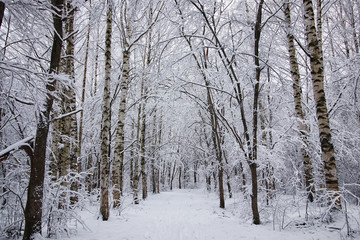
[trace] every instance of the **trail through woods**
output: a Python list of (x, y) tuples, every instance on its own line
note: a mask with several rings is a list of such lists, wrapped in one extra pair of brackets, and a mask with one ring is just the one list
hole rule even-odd
[(228, 240), (237, 239), (278, 240), (285, 239), (299, 240), (316, 239), (323, 240), (339, 239), (339, 233), (327, 231), (323, 228), (309, 228), (299, 229), (289, 228), (279, 231), (279, 229), (274, 230), (271, 222), (266, 223), (258, 226), (251, 224), (251, 218), (247, 219), (241, 219), (238, 214), (234, 214), (234, 200), (228, 200), (228, 206), (225, 210), (218, 208), (218, 198), (213, 194), (209, 194), (203, 190), (176, 190), (172, 192), (165, 192), (155, 195), (150, 195), (147, 201), (142, 201), (139, 205), (123, 202), (123, 209), (120, 215), (112, 210), (109, 221), (102, 221), (98, 218), (97, 207), (93, 205), (93, 211), (82, 211), (82, 217), (87, 226), (92, 231), (79, 229), (78, 234), (70, 238), (70, 240), (138, 240), (146, 239), (161, 240), (206, 240), (211, 239)]

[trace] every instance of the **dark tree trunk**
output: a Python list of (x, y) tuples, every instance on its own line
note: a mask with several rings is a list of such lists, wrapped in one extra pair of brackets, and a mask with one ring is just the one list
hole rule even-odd
[(256, 163), (251, 163), (253, 164), (250, 164), (251, 177), (252, 181), (252, 189), (251, 202), (253, 217), (253, 223), (256, 224), (260, 224), (260, 217), (258, 209), (258, 194), (257, 189), (258, 191), (257, 173), (257, 168)]
[(241, 189), (244, 194), (246, 191), (246, 178), (242, 163), (240, 162), (239, 166), (242, 178), (242, 184)]
[(179, 172), (178, 181), (178, 185), (179, 189), (182, 189), (181, 179), (182, 171), (181, 167), (179, 167)]
[(194, 174), (193, 172), (194, 179), (194, 183), (196, 186), (197, 182), (197, 164), (194, 164)]
[(2, 1), (0, 1), (0, 27), (1, 29), (4, 14), (5, 10), (5, 3)]
[(252, 190), (251, 201), (253, 217), (253, 224), (260, 224), (260, 218), (258, 210), (258, 196), (257, 198), (258, 193), (257, 172), (257, 152), (258, 142), (257, 138), (258, 122), (259, 97), (260, 91), (260, 76), (262, 68), (260, 67), (259, 52), (259, 48), (261, 32), (262, 6), (265, 0), (261, 0), (258, 7), (257, 17), (255, 27), (254, 33), (255, 37), (254, 57), (254, 61), (256, 68), (256, 82), (254, 88), (254, 92), (253, 115), (253, 142), (251, 151), (249, 155), (249, 166), (251, 171), (252, 183)]
[(154, 158), (151, 162), (152, 172), (152, 177), (151, 175), (152, 181), (152, 192), (155, 193), (156, 193), (156, 176), (157, 176), (155, 168), (155, 163)]
[[(24, 216), (25, 214), (25, 227), (23, 240), (30, 240), (35, 233), (42, 234), (42, 213), (43, 191), (45, 168), (45, 160), (48, 134), (49, 130), (49, 117), (52, 107), (54, 98), (52, 94), (55, 90), (56, 80), (52, 75), (46, 86), (48, 92), (47, 97), (43, 105), (42, 111), (38, 113), (38, 121), (35, 139), (34, 156), (31, 160), (31, 164), (30, 179), (29, 183), (27, 201)], [(61, 17), (64, 0), (52, 0), (54, 33), (49, 72), (51, 74), (57, 74), (60, 63), (62, 44), (62, 21)]]
[(227, 175), (227, 184), (229, 196), (229, 198), (232, 198), (232, 191), (230, 181), (230, 177), (231, 176)]
[(219, 186), (219, 200), (220, 202), (219, 207), (221, 208), (225, 208), (225, 200), (224, 193), (223, 178), (223, 174), (224, 170), (223, 169), (223, 165), (221, 161), (220, 164), (218, 172)]

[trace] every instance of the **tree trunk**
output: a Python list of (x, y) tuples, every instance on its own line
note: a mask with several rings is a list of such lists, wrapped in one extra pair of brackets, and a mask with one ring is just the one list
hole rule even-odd
[[(90, 42), (91, 24), (91, 14), (89, 14), (89, 22), (87, 28), (86, 42), (85, 51), (84, 67), (83, 76), (82, 86), (81, 99), (81, 107), (84, 108), (85, 96), (86, 88), (87, 74), (88, 64), (89, 46)], [(83, 109), (80, 114), (79, 131), (79, 155), (81, 158), (82, 146), (83, 127), (84, 113), (84, 109)], [(82, 164), (80, 159), (78, 167), (78, 172), (81, 173), (82, 171)], [(90, 2), (90, 9), (91, 7), (91, 0)]]
[[(133, 189), (134, 177), (134, 160), (135, 156), (134, 152), (134, 148), (135, 147), (131, 146), (130, 153), (130, 182), (129, 180), (130, 184), (130, 188)], [(135, 135), (135, 125), (133, 121), (132, 123), (131, 140), (134, 141)]]
[[(355, 18), (354, 7), (355, 6), (350, 4), (352, 3), (349, 3), (350, 6), (348, 8), (349, 12), (350, 24), (352, 32), (353, 41), (355, 49), (355, 53), (358, 54), (359, 54), (359, 44), (360, 40), (358, 36), (357, 30), (357, 26)], [(357, 3), (360, 8), (360, 2), (358, 1)], [(317, 0), (319, 1), (321, 0)]]
[(322, 39), (322, 1), (324, 0), (316, 0), (317, 4), (317, 12), (316, 25), (317, 31), (316, 29), (318, 43), (319, 51), (319, 57), (321, 60), (322, 63), (323, 61), (323, 56)]
[(175, 160), (174, 165), (172, 169), (172, 173), (171, 170), (171, 166), (170, 164), (169, 174), (171, 171), (170, 184), (170, 190), (173, 190), (173, 182), (176, 172), (176, 162)]
[(156, 180), (156, 176), (155, 163), (154, 159), (152, 159), (151, 164), (151, 175), (152, 173), (151, 177), (152, 187), (152, 191), (155, 195), (156, 191), (157, 193), (156, 188), (156, 184), (157, 186)]
[[(71, 0), (68, 0), (66, 6), (67, 19), (65, 28), (67, 37), (66, 40), (66, 64), (65, 73), (69, 76), (71, 85), (68, 87), (67, 91), (64, 91), (67, 99), (66, 109), (65, 113), (69, 113), (76, 110), (75, 78), (74, 55), (74, 46), (75, 42), (74, 27), (74, 18), (75, 8), (73, 5)], [(70, 188), (72, 192), (70, 195), (70, 200), (71, 204), (77, 203), (78, 198), (76, 193), (78, 190), (78, 178), (74, 176), (78, 173), (78, 138), (77, 129), (78, 131), (77, 123), (76, 114), (73, 114), (63, 120), (69, 122), (66, 130), (68, 131), (69, 151), (68, 160), (71, 173)]]
[(110, 158), (109, 147), (110, 141), (109, 130), (111, 126), (110, 117), (110, 107), (111, 109), (110, 100), (110, 91), (111, 69), (111, 47), (112, 25), (112, 5), (111, 0), (107, 2), (108, 7), (107, 12), (107, 23), (105, 41), (105, 77), (103, 97), (103, 103), (104, 101), (103, 110), (101, 136), (101, 194), (100, 212), (103, 221), (107, 221), (109, 217), (109, 156)]
[(156, 193), (158, 193), (159, 195), (160, 191), (160, 168), (158, 168), (157, 171), (156, 180), (157, 178), (157, 184)]
[(179, 167), (178, 182), (178, 188), (181, 189), (182, 189), (181, 177), (182, 175), (182, 169), (180, 165)]
[(99, 25), (97, 28), (96, 36), (97, 42), (96, 40), (95, 57), (94, 74), (93, 78), (92, 76), (91, 89), (93, 88), (93, 90), (91, 90), (91, 96), (95, 96), (97, 91), (97, 90), (98, 66), (99, 60), (98, 62), (99, 56)]
[(197, 163), (194, 163), (194, 170), (193, 175), (194, 183), (196, 186), (197, 182)]
[(255, 72), (255, 78), (256, 80), (254, 88), (253, 109), (253, 141), (251, 151), (249, 154), (249, 166), (251, 171), (252, 181), (252, 190), (251, 201), (253, 216), (253, 223), (257, 225), (260, 224), (260, 218), (258, 210), (258, 194), (257, 171), (257, 155), (258, 139), (257, 141), (258, 121), (259, 98), (260, 90), (260, 76), (262, 68), (260, 67), (259, 52), (259, 48), (261, 32), (262, 16), (262, 6), (265, 0), (261, 0), (258, 6), (258, 10), (257, 14), (255, 27), (254, 32), (255, 45), (254, 48), (254, 62), (256, 67)]
[(301, 151), (303, 160), (304, 170), (305, 184), (306, 190), (308, 194), (308, 200), (313, 203), (315, 190), (314, 185), (313, 170), (310, 155), (308, 151), (309, 144), (307, 140), (309, 136), (309, 128), (306, 124), (303, 110), (302, 105), (302, 91), (300, 83), (300, 75), (298, 63), (296, 55), (294, 40), (294, 36), (292, 35), (291, 24), (291, 20), (290, 7), (288, 3), (284, 3), (284, 10), (286, 22), (287, 26), (286, 26), (288, 45), (289, 60), (290, 62), (291, 75), (293, 80), (293, 93), (295, 105), (295, 111), (298, 121), (298, 125), (303, 146), (301, 147)]
[[(144, 201), (147, 197), (147, 176), (146, 167), (145, 148), (146, 120), (146, 115), (145, 111), (146, 103), (146, 99), (143, 99), (142, 102), (142, 118), (141, 135), (140, 144), (141, 166), (142, 186), (142, 198)], [(143, 83), (141, 84), (144, 84), (144, 80), (143, 78)], [(145, 97), (146, 93), (145, 94), (142, 98)]]
[[(223, 164), (223, 158), (222, 153), (223, 153), (221, 145), (221, 133), (218, 121), (218, 118), (215, 111), (215, 107), (214, 107), (210, 89), (211, 88), (207, 87), (208, 103), (208, 107), (209, 107), (212, 130), (212, 135), (214, 150), (215, 148), (216, 159), (218, 163), (218, 173), (219, 195), (219, 207), (221, 208), (225, 208), (224, 188), (223, 183), (223, 171), (224, 173)], [(215, 171), (214, 173), (214, 178), (215, 190), (216, 188), (216, 182)]]
[(256, 163), (254, 163), (250, 164), (251, 179), (252, 183), (252, 187), (251, 204), (253, 216), (253, 223), (257, 225), (260, 224), (260, 217), (258, 209), (258, 196), (257, 191), (258, 191), (257, 172), (257, 168)]
[(116, 138), (114, 155), (113, 172), (113, 189), (114, 207), (116, 207), (120, 204), (119, 200), (122, 193), (123, 185), (123, 177), (124, 147), (125, 141), (124, 143), (124, 138), (125, 134), (124, 134), (126, 102), (127, 98), (127, 93), (129, 77), (130, 65), (129, 67), (130, 61), (130, 54), (128, 50), (123, 50), (123, 65), (122, 76), (121, 91), (119, 111), (118, 116), (117, 131)]
[(157, 136), (157, 132), (156, 125), (157, 127), (156, 120), (157, 122), (156, 115), (156, 108), (154, 111), (153, 122), (153, 124), (151, 149), (152, 155), (151, 164), (151, 168), (152, 176), (151, 174), (152, 184), (152, 191), (154, 194), (157, 193), (157, 177), (158, 169), (155, 165), (156, 152)]
[(328, 193), (331, 194), (331, 199), (336, 199), (336, 206), (341, 207), (340, 197), (338, 198), (339, 191), (337, 171), (334, 148), (332, 142), (331, 130), (326, 102), (326, 98), (324, 88), (324, 66), (322, 60), (319, 41), (319, 38), (316, 31), (314, 15), (313, 5), (311, 0), (303, 0), (303, 4), (305, 11), (304, 16), (306, 31), (307, 46), (310, 56), (311, 78), (312, 78), (314, 98), (316, 105), (316, 114), (318, 122), (319, 136), (322, 154), (322, 160), (324, 164), (324, 170), (326, 186)]
[(223, 167), (223, 163), (221, 162), (220, 161), (218, 173), (219, 189), (219, 202), (220, 200), (219, 207), (221, 208), (225, 208), (225, 198), (224, 194), (223, 175), (224, 170)]
[(38, 120), (35, 139), (34, 156), (31, 160), (30, 179), (28, 188), (26, 208), (25, 209), (25, 228), (23, 238), (23, 240), (28, 240), (32, 239), (33, 235), (37, 233), (42, 234), (42, 215), (43, 191), (45, 168), (45, 161), (47, 141), (49, 126), (49, 117), (52, 107), (54, 98), (52, 92), (54, 92), (56, 87), (56, 79), (53, 75), (58, 73), (61, 58), (62, 40), (63, 33), (62, 24), (62, 10), (64, 2), (63, 0), (52, 0), (53, 20), (54, 31), (49, 73), (52, 74), (46, 85), (47, 92), (47, 96), (43, 105), (42, 111), (38, 113)]
[[(224, 170), (226, 177), (226, 183), (228, 190), (229, 198), (232, 198), (232, 194), (231, 181), (231, 172), (230, 174), (229, 170)], [(226, 165), (228, 165), (228, 162), (227, 157), (225, 153), (225, 152), (224, 150), (223, 154), (225, 161)]]
[(241, 189), (244, 194), (246, 193), (246, 179), (245, 172), (243, 166), (243, 165), (240, 161), (239, 166), (239, 168), (241, 173), (242, 179)]
[[(137, 129), (136, 134), (136, 152), (134, 165), (133, 176), (133, 198), (134, 204), (139, 204), (138, 193), (139, 180), (140, 176), (139, 171), (139, 157), (141, 149), (140, 142), (141, 118), (142, 110), (141, 106), (139, 106), (138, 109)], [(141, 91), (141, 95), (142, 95), (143, 89), (142, 87)]]
[[(60, 195), (59, 204), (59, 208), (63, 208), (68, 205), (67, 198), (68, 186), (70, 186), (71, 193), (70, 196), (70, 203), (73, 204), (77, 201), (77, 184), (78, 180), (75, 176), (78, 171), (77, 167), (78, 155), (78, 148), (77, 123), (75, 114), (71, 114), (70, 116), (64, 117), (57, 120), (53, 125), (52, 155), (51, 170), (53, 180), (62, 179), (61, 184), (65, 190)], [(61, 65), (62, 71), (68, 76), (70, 84), (62, 87), (57, 102), (61, 110), (57, 115), (70, 113), (76, 110), (76, 97), (74, 89), (75, 80), (74, 57), (74, 13), (75, 11), (71, 1), (69, 0), (66, 4), (64, 13), (66, 17), (65, 24), (65, 35), (68, 36), (65, 41), (66, 47), (64, 60)], [(54, 234), (49, 231), (49, 235)]]
[(0, 29), (1, 29), (3, 18), (5, 10), (5, 3), (2, 1), (0, 1)]
[[(163, 161), (160, 155), (159, 157), (157, 169), (157, 193), (160, 193), (160, 183), (162, 179), (164, 182), (164, 178), (161, 178), (160, 175), (161, 166)], [(162, 115), (160, 114), (159, 122), (158, 139), (158, 146), (161, 146), (162, 142)], [(165, 170), (165, 167), (164, 168)]]

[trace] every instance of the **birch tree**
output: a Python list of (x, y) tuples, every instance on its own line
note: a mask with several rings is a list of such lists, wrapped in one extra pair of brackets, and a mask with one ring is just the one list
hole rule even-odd
[(308, 153), (309, 144), (307, 139), (309, 138), (309, 128), (305, 121), (305, 116), (303, 111), (302, 102), (302, 91), (300, 83), (300, 75), (298, 61), (296, 56), (296, 52), (294, 40), (293, 31), (291, 27), (291, 22), (290, 7), (289, 3), (284, 3), (284, 9), (286, 24), (286, 32), (288, 44), (288, 49), (291, 74), (293, 81), (293, 93), (295, 105), (295, 111), (298, 121), (297, 121), (300, 134), (301, 138), (303, 144), (301, 148), (301, 152), (303, 161), (306, 191), (308, 192), (308, 200), (313, 203), (315, 190), (314, 184), (312, 163), (309, 152)]
[(65, 192), (62, 195), (61, 204), (64, 206), (66, 199), (66, 189), (69, 182), (72, 193), (70, 197), (71, 204), (75, 203), (77, 198), (75, 193), (77, 190), (77, 181), (75, 177), (77, 172), (78, 150), (77, 122), (76, 115), (71, 113), (76, 111), (76, 97), (74, 83), (75, 85), (74, 53), (75, 36), (74, 29), (74, 22), (75, 8), (73, 5), (71, 0), (67, 0), (64, 9), (64, 14), (66, 17), (64, 30), (66, 35), (65, 42), (65, 58), (62, 64), (61, 69), (69, 79), (68, 84), (60, 83), (59, 96), (60, 101), (56, 101), (60, 109), (59, 114), (64, 116), (69, 114), (70, 116), (62, 117), (55, 121), (54, 125), (52, 151), (53, 149), (53, 160), (52, 167), (55, 168), (53, 174), (55, 178), (61, 178), (62, 184)]
[(122, 70), (120, 92), (120, 102), (118, 114), (117, 128), (115, 144), (114, 157), (113, 170), (112, 174), (113, 188), (114, 207), (118, 207), (120, 203), (120, 197), (123, 187), (123, 177), (124, 155), (124, 139), (125, 135), (124, 131), (125, 119), (126, 102), (127, 102), (128, 85), (130, 78), (130, 41), (132, 34), (132, 27), (128, 16), (127, 15), (127, 1), (125, 1), (121, 7), (121, 18), (120, 22), (122, 37), (122, 45), (123, 49), (122, 54)]
[(111, 48), (112, 26), (112, 18), (113, 4), (112, 0), (107, 0), (107, 20), (105, 40), (105, 76), (103, 98), (102, 124), (101, 135), (101, 195), (100, 212), (103, 221), (107, 221), (109, 217), (109, 170), (110, 172), (109, 165), (110, 156), (109, 149), (109, 137), (109, 131), (111, 123), (110, 120), (110, 97), (111, 99), (110, 92), (111, 70)]
[[(91, 29), (91, 15), (89, 12), (89, 19), (88, 17), (89, 22), (87, 28), (86, 40), (85, 49), (84, 68), (83, 72), (83, 76), (81, 94), (81, 107), (84, 108), (85, 98), (86, 87), (87, 77), (88, 68), (89, 52), (90, 37)], [(83, 130), (84, 114), (84, 110), (82, 110), (80, 114), (79, 127), (79, 138), (78, 149), (79, 155), (81, 158), (82, 150), (82, 146), (83, 140), (82, 142), (83, 134)], [(80, 160), (78, 164), (78, 172), (82, 172), (82, 160)], [(91, 0), (88, 2), (90, 2), (89, 6), (91, 9), (92, 5), (92, 4)]]
[(316, 105), (316, 114), (319, 133), (319, 138), (321, 146), (322, 158), (324, 165), (324, 169), (326, 188), (332, 199), (336, 200), (336, 205), (341, 207), (340, 199), (338, 196), (339, 189), (336, 163), (334, 147), (332, 141), (332, 137), (328, 112), (326, 99), (324, 85), (324, 67), (321, 53), (322, 53), (319, 35), (316, 28), (313, 4), (311, 0), (303, 0), (304, 13), (305, 29), (307, 44), (307, 48), (310, 59), (311, 75), (313, 88), (313, 92)]
[[(136, 44), (150, 31), (152, 26), (156, 23), (159, 17), (160, 11), (163, 8), (164, 4), (162, 3), (158, 5), (157, 13), (152, 21), (148, 22), (145, 29), (142, 29), (137, 35), (133, 34), (135, 13), (138, 11), (136, 3), (134, 6), (130, 6), (128, 2), (124, 1), (121, 6), (120, 22), (121, 34), (122, 38), (123, 56), (121, 81), (120, 92), (120, 100), (117, 125), (115, 145), (113, 169), (113, 183), (115, 186), (113, 191), (114, 199), (114, 207), (118, 206), (121, 192), (123, 188), (124, 156), (125, 143), (124, 140), (125, 134), (124, 129), (125, 123), (126, 109), (128, 90), (128, 86), (130, 79), (130, 53), (135, 44)], [(136, 168), (135, 166), (134, 175), (134, 184), (137, 182), (136, 177)], [(151, 7), (149, 11), (153, 11)]]

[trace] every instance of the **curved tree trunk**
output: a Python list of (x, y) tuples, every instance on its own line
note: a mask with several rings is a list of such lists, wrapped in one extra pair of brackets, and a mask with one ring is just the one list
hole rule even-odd
[(52, 92), (54, 92), (56, 87), (56, 79), (53, 75), (58, 74), (61, 56), (63, 28), (62, 27), (62, 10), (64, 2), (63, 0), (52, 0), (53, 20), (54, 32), (50, 63), (50, 68), (49, 72), (52, 76), (48, 79), (48, 83), (46, 84), (47, 94), (43, 104), (42, 111), (38, 113), (38, 120), (35, 139), (34, 154), (31, 160), (31, 165), (30, 178), (27, 197), (27, 201), (25, 209), (25, 228), (23, 238), (23, 240), (30, 240), (35, 233), (42, 234), (42, 221), (43, 191), (45, 168), (45, 163), (47, 140), (49, 129), (49, 117), (52, 107), (54, 98)]

